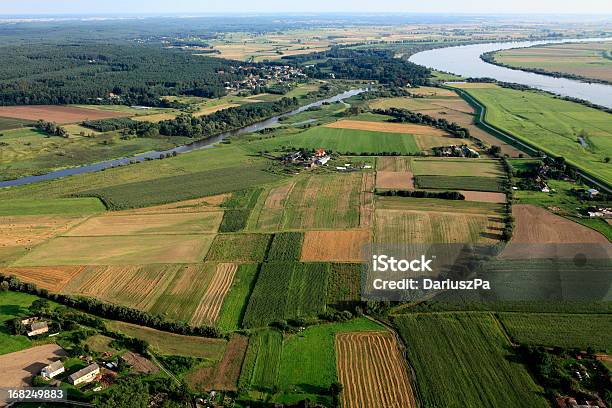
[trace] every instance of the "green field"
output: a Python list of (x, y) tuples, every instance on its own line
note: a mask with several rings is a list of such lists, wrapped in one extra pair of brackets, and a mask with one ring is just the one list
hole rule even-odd
[(147, 342), (157, 352), (167, 355), (177, 355), (197, 357), (216, 361), (220, 360), (225, 350), (227, 344), (226, 340), (174, 334), (128, 323), (117, 321), (111, 321), (106, 324), (111, 329), (123, 333), (128, 336), (138, 338)]
[(240, 190), (250, 187), (275, 181), (279, 177), (264, 171), (264, 167), (260, 165), (253, 166), (239, 166), (193, 173), (186, 176), (175, 176), (146, 181), (131, 183), (110, 187), (82, 192), (80, 196), (95, 196), (103, 200), (107, 207), (115, 210), (150, 206)]
[[(183, 176), (181, 180), (175, 179), (175, 182), (183, 183), (190, 179), (191, 174), (203, 175), (205, 171), (244, 166), (252, 170), (254, 166), (263, 166), (267, 161), (250, 156), (243, 150), (237, 147), (229, 145), (222, 145), (213, 149), (204, 149), (183, 154), (176, 157), (160, 160), (145, 161), (134, 165), (124, 166), (93, 173), (82, 174), (46, 182), (42, 182), (6, 189), (0, 189), (0, 201), (13, 198), (44, 199), (66, 197), (77, 195), (85, 191), (95, 190), (118, 186), (124, 187), (129, 184), (167, 178), (174, 176)], [(204, 184), (205, 180), (200, 180), (200, 185)], [(183, 195), (179, 194), (179, 198)]]
[(100, 200), (96, 198), (57, 198), (55, 199), (40, 200), (22, 199), (16, 199), (0, 200), (0, 216), (25, 215), (48, 215), (53, 214), (70, 215), (91, 214), (105, 211), (106, 209)]
[(247, 307), (250, 294), (254, 287), (258, 271), (258, 264), (241, 264), (236, 271), (232, 285), (224, 300), (217, 323), (217, 325), (221, 330), (228, 331), (239, 330)]
[(7, 130), (15, 129), (20, 128), (24, 126), (30, 125), (34, 122), (28, 120), (13, 118), (0, 117), (0, 132)]
[(23, 316), (27, 315), (27, 309), (35, 299), (39, 299), (35, 296), (16, 292), (0, 292), (0, 355), (18, 351), (30, 347), (32, 343), (26, 336), (14, 336), (9, 333), (4, 323), (9, 320), (19, 316)]
[(250, 150), (255, 152), (293, 149), (302, 148), (312, 149), (323, 148), (330, 151), (350, 155), (357, 155), (367, 153), (381, 154), (387, 152), (394, 152), (405, 155), (420, 151), (413, 135), (346, 129), (340, 129), (321, 127), (316, 127), (295, 135), (278, 136), (270, 139), (248, 143), (246, 147)]
[(498, 178), (488, 177), (466, 176), (457, 177), (451, 176), (436, 176), (422, 175), (420, 176), (415, 176), (414, 179), (415, 185), (420, 188), (429, 189), (462, 190), (467, 190), (491, 192), (504, 192), (503, 180)]
[(414, 175), (419, 176), (423, 175), (444, 176), (464, 177), (468, 176), (475, 177), (503, 177), (505, 174), (498, 160), (478, 159), (435, 158), (428, 158), (426, 159), (416, 158), (411, 161), (410, 167)]
[(597, 315), (534, 313), (527, 314), (517, 313), (498, 313), (499, 318), (503, 325), (514, 342), (528, 345), (551, 346), (557, 346), (565, 348), (579, 348), (585, 351), (589, 346), (599, 351), (612, 351), (612, 340), (609, 335), (612, 331), (612, 320), (609, 315)]
[(271, 330), (265, 330), (253, 334), (249, 339), (249, 344), (241, 372), (239, 383), (241, 388), (253, 389), (270, 392), (278, 383), (278, 378), (283, 341), (283, 335), (279, 332)]
[(488, 314), (436, 314), (434, 315), (406, 315), (394, 317), (394, 323), (405, 342), (409, 361), (415, 371), (419, 393), (423, 407), (518, 407), (547, 407), (548, 405), (539, 388), (523, 365), (515, 361), (509, 349), (510, 345), (492, 316)]
[(335, 352), (335, 337), (336, 333), (366, 331), (377, 331), (384, 330), (383, 327), (365, 318), (361, 318), (341, 323), (325, 324), (309, 327), (301, 333), (293, 335), (286, 339), (283, 346), (279, 378), (280, 382), (279, 386), (285, 393), (306, 394), (326, 394), (331, 384), (337, 380), (337, 376)]
[(315, 263), (306, 263), (287, 262), (283, 263), (267, 263), (263, 265), (248, 305), (243, 323), (244, 327), (261, 327), (273, 322), (304, 316), (314, 316), (325, 311), (328, 274), (329, 272), (327, 265)]
[[(487, 85), (486, 87), (468, 87), (463, 89), (487, 107), (486, 121), (543, 151), (555, 156), (562, 156), (573, 165), (610, 184), (612, 183), (612, 166), (603, 160), (612, 152), (612, 122), (610, 114), (602, 111), (584, 106), (580, 104), (562, 100), (540, 92), (521, 91)], [(579, 141), (580, 136), (586, 144), (585, 148)]]
[(552, 44), (541, 46), (506, 50), (495, 53), (495, 61), (513, 67), (542, 70), (551, 73), (556, 73), (603, 81), (612, 82), (612, 59), (606, 56), (612, 52), (612, 42), (605, 41), (597, 43), (586, 43)]
[(357, 303), (360, 299), (360, 289), (361, 275), (363, 267), (361, 264), (332, 264), (330, 268), (329, 280), (327, 294), (327, 304), (337, 309), (349, 308)]
[[(186, 137), (142, 137), (127, 139), (122, 138), (118, 132), (98, 133), (91, 137), (92, 131), (84, 128), (85, 135), (81, 135), (79, 129), (72, 129), (77, 133), (70, 133), (70, 137), (66, 138), (54, 136), (49, 137), (31, 128), (22, 128), (3, 131), (4, 136), (0, 137), (0, 141), (8, 145), (2, 146), (0, 157), (0, 178), (4, 180), (43, 173), (53, 170), (122, 157), (131, 156), (138, 153), (157, 150), (166, 150), (189, 141)], [(67, 127), (68, 132), (75, 126)]]
[(269, 244), (270, 236), (265, 234), (219, 234), (215, 239), (207, 255), (207, 261), (226, 262), (260, 262), (264, 260)]
[(269, 262), (298, 261), (300, 257), (303, 238), (303, 233), (297, 232), (282, 232), (274, 235), (267, 258), (268, 263)]

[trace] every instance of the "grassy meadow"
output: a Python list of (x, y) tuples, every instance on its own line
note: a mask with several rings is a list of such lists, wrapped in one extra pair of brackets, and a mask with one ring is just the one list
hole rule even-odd
[(562, 156), (573, 165), (608, 183), (612, 183), (612, 166), (604, 161), (612, 149), (612, 122), (608, 113), (576, 103), (555, 98), (542, 92), (513, 90), (496, 86), (471, 84), (470, 88), (458, 85), (487, 107), (486, 121), (543, 151), (555, 156)]

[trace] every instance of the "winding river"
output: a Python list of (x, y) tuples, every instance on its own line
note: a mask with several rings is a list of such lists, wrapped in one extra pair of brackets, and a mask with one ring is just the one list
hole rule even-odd
[(353, 96), (366, 92), (366, 89), (354, 89), (339, 94), (332, 97), (317, 101), (300, 107), (287, 113), (273, 117), (242, 128), (222, 133), (212, 137), (176, 147), (172, 149), (161, 151), (152, 151), (122, 158), (103, 161), (78, 167), (74, 167), (53, 171), (42, 175), (28, 176), (12, 180), (4, 181), (0, 181), (0, 188), (22, 185), (43, 181), (52, 180), (68, 176), (94, 172), (115, 167), (152, 159), (158, 159), (160, 155), (172, 154), (173, 152), (180, 153), (184, 153), (196, 150), (213, 147), (213, 145), (228, 137), (257, 131), (274, 126), (279, 123), (279, 120), (284, 117), (292, 116), (305, 111), (310, 108), (320, 106), (326, 103), (331, 103), (340, 102)]
[(515, 48), (524, 48), (538, 45), (577, 42), (610, 41), (612, 38), (590, 38), (586, 39), (575, 39), (531, 41), (476, 44), (434, 49), (414, 54), (409, 58), (411, 62), (441, 71), (457, 74), (465, 77), (484, 78), (493, 78), (502, 82), (518, 83), (560, 95), (586, 100), (598, 105), (612, 108), (612, 86), (598, 83), (590, 83), (564, 78), (559, 78), (518, 70), (511, 69), (484, 62), (480, 57), (484, 53)]

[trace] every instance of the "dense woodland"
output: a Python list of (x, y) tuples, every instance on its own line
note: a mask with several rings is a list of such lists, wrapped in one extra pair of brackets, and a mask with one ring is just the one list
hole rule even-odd
[(429, 83), (430, 70), (426, 68), (412, 63), (401, 58), (396, 58), (393, 51), (382, 49), (350, 49), (335, 47), (328, 51), (314, 54), (283, 57), (286, 61), (305, 64), (311, 61), (316, 62), (305, 69), (305, 73), (314, 78), (329, 78), (331, 73), (335, 78), (342, 79), (376, 80), (381, 83), (399, 86), (414, 85), (425, 85)]
[(62, 45), (0, 46), (0, 105), (100, 103), (157, 106), (164, 106), (169, 103), (159, 99), (165, 95), (193, 95), (207, 97), (217, 97), (225, 94), (225, 82), (241, 79), (243, 74), (232, 73), (240, 62), (192, 55), (179, 50), (163, 49), (157, 46), (148, 46), (124, 44), (109, 45), (70, 44)]

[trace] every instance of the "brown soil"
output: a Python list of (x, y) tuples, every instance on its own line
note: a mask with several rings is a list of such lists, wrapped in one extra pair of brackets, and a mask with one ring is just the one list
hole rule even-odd
[(346, 408), (353, 407), (408, 408), (417, 406), (414, 394), (407, 376), (406, 366), (400, 353), (395, 339), (392, 334), (380, 332), (363, 332), (359, 333), (342, 333), (336, 335), (336, 341), (337, 367), (339, 379), (344, 388), (341, 398), (341, 407)]
[(55, 344), (47, 344), (7, 354), (0, 356), (0, 366), (1, 370), (0, 381), (0, 387), (20, 387), (29, 386), (32, 377), (39, 374), (42, 368), (49, 364), (58, 360), (66, 354), (62, 348)]
[(224, 299), (232, 284), (235, 273), (237, 269), (237, 265), (232, 263), (220, 263), (217, 267), (213, 278), (199, 304), (190, 322), (193, 325), (198, 326), (204, 324), (212, 325), (217, 319), (223, 303)]
[(117, 112), (98, 110), (69, 106), (41, 105), (33, 105), (31, 106), (14, 106), (0, 107), (0, 117), (8, 117), (35, 121), (40, 119), (61, 124), (81, 122), (87, 120), (94, 120), (118, 117), (122, 117), (129, 116), (129, 114)]
[(446, 133), (441, 130), (431, 127), (422, 125), (384, 122), (374, 122), (351, 120), (341, 120), (324, 126), (330, 128), (348, 129), (390, 133), (402, 133), (415, 135), (444, 136)]
[(284, 184), (271, 190), (268, 195), (265, 202), (265, 208), (270, 209), (283, 209), (285, 202), (289, 195), (295, 183), (290, 183), (288, 184)]
[(376, 174), (376, 187), (382, 189), (409, 190), (414, 190), (414, 185), (413, 174), (408, 171), (401, 172), (389, 171), (378, 171)]
[(486, 192), (472, 191), (468, 191), (460, 190), (459, 192), (465, 196), (466, 201), (486, 202), (495, 203), (506, 203), (506, 197), (504, 193)]
[(306, 231), (301, 256), (302, 261), (354, 262), (362, 262), (364, 255), (364, 248), (368, 243), (370, 239), (370, 232), (363, 230), (350, 230), (346, 231)]
[(585, 254), (590, 257), (597, 258), (605, 255), (612, 256), (612, 246), (606, 237), (594, 230), (557, 215), (553, 214), (542, 208), (532, 205), (513, 205), (513, 214), (516, 224), (511, 242), (504, 250), (501, 257), (508, 259), (525, 259), (559, 257), (566, 258), (572, 258), (578, 253)]
[(133, 371), (140, 373), (147, 374), (153, 374), (159, 372), (159, 368), (153, 363), (142, 355), (129, 351), (125, 353), (120, 357), (123, 359), (131, 366)]

